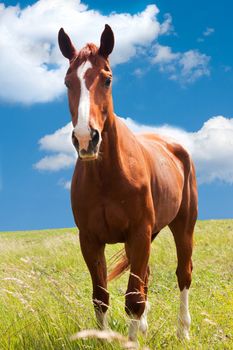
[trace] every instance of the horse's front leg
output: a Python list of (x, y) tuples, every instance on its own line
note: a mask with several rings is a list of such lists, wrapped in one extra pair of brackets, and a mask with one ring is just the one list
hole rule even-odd
[(151, 237), (151, 233), (150, 228), (145, 228), (144, 226), (144, 230), (137, 233), (135, 232), (130, 238), (129, 242), (127, 242), (127, 254), (130, 261), (130, 273), (126, 295), (126, 304), (125, 308), (127, 313), (131, 319), (129, 329), (129, 339), (133, 341), (137, 341), (137, 335), (138, 329), (141, 329), (145, 334), (147, 329), (146, 315), (147, 311), (147, 285), (148, 263), (150, 252)]
[(88, 268), (91, 275), (93, 288), (93, 301), (97, 322), (98, 326), (102, 329), (107, 329), (107, 311), (109, 303), (109, 294), (107, 290), (107, 277), (106, 262), (104, 252), (105, 245), (95, 241), (88, 236), (80, 232), (80, 242), (82, 253)]

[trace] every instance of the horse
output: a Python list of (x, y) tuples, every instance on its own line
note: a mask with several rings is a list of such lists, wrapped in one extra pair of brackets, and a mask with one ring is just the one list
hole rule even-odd
[[(99, 48), (92, 43), (88, 43), (85, 47), (78, 51), (62, 27), (58, 32), (58, 41), (61, 52), (70, 62), (65, 78), (68, 94), (69, 107), (73, 123), (72, 142), (78, 154), (71, 185), (71, 204), (75, 222), (78, 227), (81, 251), (91, 276), (93, 289), (92, 298), (98, 326), (102, 329), (107, 328), (107, 312), (109, 304), (109, 294), (107, 290), (107, 282), (123, 273), (126, 269), (130, 268), (127, 290), (125, 296), (125, 311), (130, 316), (129, 331), (129, 339), (136, 342), (139, 329), (145, 335), (148, 327), (147, 316), (149, 305), (147, 299), (149, 272), (148, 259), (149, 261), (151, 243), (161, 229), (168, 225), (174, 237), (178, 262), (176, 272), (180, 293), (180, 304), (177, 334), (179, 338), (189, 339), (189, 330), (191, 322), (188, 301), (188, 293), (191, 282), (192, 266), (193, 234), (197, 216), (197, 189), (194, 165), (188, 152), (179, 144), (174, 141), (152, 133), (134, 134), (114, 112), (112, 96), (112, 72), (108, 58), (114, 47), (114, 33), (107, 23), (101, 35)], [(124, 246), (121, 258), (108, 276), (104, 251), (106, 244), (112, 244), (122, 242)]]

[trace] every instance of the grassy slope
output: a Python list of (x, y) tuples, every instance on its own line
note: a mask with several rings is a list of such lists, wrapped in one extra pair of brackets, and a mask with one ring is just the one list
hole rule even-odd
[[(69, 340), (70, 335), (79, 330), (95, 327), (94, 313), (91, 302), (91, 285), (89, 275), (81, 256), (76, 230), (71, 229), (31, 232), (0, 233), (0, 349), (34, 349), (121, 349), (116, 343), (106, 345), (95, 340), (73, 342)], [(146, 340), (140, 339), (140, 343), (145, 345), (152, 349), (233, 349), (233, 220), (215, 221), (198, 222), (196, 229), (193, 282), (190, 295), (190, 309), (192, 317), (191, 340), (189, 344), (179, 343), (175, 337), (178, 302), (179, 297), (175, 275), (176, 263), (175, 248), (171, 234), (168, 230), (164, 230), (153, 243), (152, 252), (150, 263), (152, 275), (150, 281), (149, 298), (151, 302), (151, 310), (149, 316), (149, 332)], [(124, 294), (127, 282), (127, 274), (111, 283), (109, 287), (111, 294), (111, 306), (109, 312), (109, 322), (112, 329), (126, 335), (127, 331), (127, 319), (124, 313)], [(108, 245), (107, 256), (109, 257), (121, 247)]]

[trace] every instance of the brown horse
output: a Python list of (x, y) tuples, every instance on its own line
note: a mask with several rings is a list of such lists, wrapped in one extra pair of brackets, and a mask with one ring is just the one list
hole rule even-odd
[(104, 251), (106, 243), (124, 242), (125, 246), (125, 255), (112, 272), (110, 278), (115, 277), (130, 265), (130, 272), (127, 291), (125, 309), (130, 318), (129, 336), (130, 340), (136, 340), (138, 328), (145, 334), (147, 330), (146, 314), (148, 310), (147, 291), (149, 272), (148, 264), (151, 242), (162, 228), (168, 225), (173, 234), (177, 251), (178, 264), (176, 272), (180, 291), (180, 309), (178, 321), (178, 337), (189, 338), (190, 316), (188, 308), (188, 290), (191, 284), (193, 235), (197, 214), (197, 192), (194, 166), (187, 151), (180, 145), (154, 134), (133, 134), (121, 120), (114, 114), (111, 89), (112, 81), (112, 74), (108, 58), (114, 47), (114, 34), (107, 24), (101, 36), (99, 49), (93, 44), (87, 44), (81, 51), (77, 51), (66, 33), (60, 28), (58, 39), (62, 54), (69, 59), (70, 65), (65, 78), (65, 83), (68, 89), (68, 97), (73, 126), (72, 141), (79, 155), (72, 180), (71, 193), (72, 208), (75, 220), (78, 227), (82, 253), (91, 275), (93, 286), (93, 301), (98, 324), (102, 329), (107, 326), (106, 313), (109, 303), (109, 294), (107, 290), (107, 275)]

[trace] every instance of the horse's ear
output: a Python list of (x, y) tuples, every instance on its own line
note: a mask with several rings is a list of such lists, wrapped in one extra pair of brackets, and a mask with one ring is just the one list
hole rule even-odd
[(58, 36), (58, 41), (60, 49), (63, 55), (70, 60), (75, 56), (76, 50), (74, 46), (71, 41), (70, 37), (66, 34), (63, 28), (62, 27), (59, 31)]
[(104, 32), (103, 30), (101, 37), (100, 42), (99, 54), (106, 58), (110, 55), (113, 49), (114, 45), (114, 36), (113, 32), (111, 28), (107, 23), (105, 26)]

